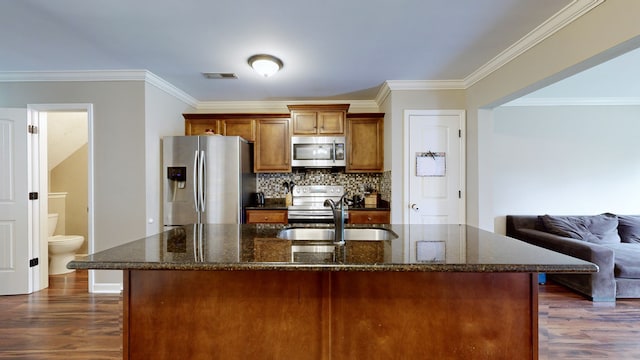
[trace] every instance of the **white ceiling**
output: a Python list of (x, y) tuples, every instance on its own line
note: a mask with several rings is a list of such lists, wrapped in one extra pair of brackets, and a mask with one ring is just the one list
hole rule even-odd
[[(31, 71), (123, 70), (146, 69), (199, 101), (318, 100), (373, 100), (386, 80), (461, 80), (466, 78), (575, 0), (333, 0), (315, 1), (293, 0), (183, 0), (179, 1), (129, 0), (92, 1), (80, 0), (0, 0), (0, 42), (5, 50), (0, 58), (0, 72)], [(270, 78), (263, 78), (252, 72), (246, 62), (247, 57), (258, 53), (268, 53), (280, 57), (284, 63), (282, 71)], [(206, 80), (201, 72), (234, 72), (240, 79)]]

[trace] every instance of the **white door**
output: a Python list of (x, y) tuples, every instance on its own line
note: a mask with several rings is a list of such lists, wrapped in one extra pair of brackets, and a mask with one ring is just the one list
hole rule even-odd
[(29, 265), (29, 256), (31, 244), (29, 225), (29, 212), (30, 208), (28, 196), (29, 189), (28, 180), (28, 168), (27, 113), (26, 109), (0, 109), (0, 295), (17, 294), (24, 294), (32, 292), (32, 280)]
[(408, 163), (405, 168), (409, 172), (404, 175), (407, 183), (405, 218), (411, 224), (465, 224), (464, 179), (464, 129), (465, 113), (461, 110), (448, 111), (440, 110), (415, 110), (405, 112), (405, 124), (406, 154), (405, 158)]

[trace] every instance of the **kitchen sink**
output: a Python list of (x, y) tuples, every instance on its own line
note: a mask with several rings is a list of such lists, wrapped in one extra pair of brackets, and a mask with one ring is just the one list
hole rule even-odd
[[(278, 233), (277, 237), (281, 239), (297, 241), (332, 241), (334, 238), (334, 228), (287, 228), (282, 230)], [(344, 228), (344, 239), (347, 241), (381, 241), (394, 239), (398, 237), (393, 231), (381, 228)]]

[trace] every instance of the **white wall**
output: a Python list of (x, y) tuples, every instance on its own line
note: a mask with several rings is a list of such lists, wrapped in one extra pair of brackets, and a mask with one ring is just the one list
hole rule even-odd
[[(0, 83), (0, 107), (25, 107), (29, 104), (92, 103), (94, 119), (93, 127), (94, 195), (94, 252), (109, 248), (145, 236), (145, 201), (146, 195), (144, 177), (145, 160), (144, 137), (144, 82), (126, 81), (128, 82), (32, 82)], [(121, 271), (96, 271), (95, 282), (105, 284), (120, 284), (122, 279)]]
[(381, 108), (385, 113), (384, 135), (385, 139), (385, 170), (391, 170), (391, 223), (403, 224), (403, 207), (409, 205), (404, 203), (404, 188), (406, 184), (405, 176), (404, 143), (404, 114), (406, 110), (460, 110), (465, 108), (465, 90), (426, 90), (424, 91), (393, 91), (382, 104)]
[(567, 26), (476, 83), (467, 89), (467, 223), (489, 230), (494, 230), (494, 207), (492, 162), (493, 124), (491, 108), (502, 104), (612, 58), (640, 46), (640, 23), (637, 18), (640, 8), (640, 1), (609, 0), (601, 4)]
[(640, 131), (640, 106), (542, 106), (538, 107), (499, 107), (494, 111), (492, 168), (493, 174), (493, 211), (496, 231), (505, 233), (504, 216), (508, 214), (595, 214), (606, 212), (625, 214), (640, 214), (640, 147), (637, 142)]
[(145, 134), (146, 168), (146, 192), (150, 195), (146, 197), (146, 216), (147, 220), (146, 235), (153, 235), (162, 231), (162, 208), (163, 204), (162, 193), (162, 178), (163, 174), (162, 167), (161, 139), (165, 136), (184, 135), (184, 117), (180, 114), (194, 110), (182, 101), (172, 96), (153, 85), (147, 83), (145, 87), (145, 123), (146, 130)]
[[(148, 180), (147, 171), (158, 174), (160, 169), (147, 170), (147, 154), (155, 154), (155, 148), (151, 150), (147, 149), (146, 118), (146, 81), (91, 81), (87, 82), (14, 82), (0, 83), (0, 107), (25, 107), (29, 104), (93, 103), (94, 122), (93, 127), (94, 195), (94, 253), (147, 236), (147, 198), (160, 198), (160, 192), (152, 193), (147, 191)], [(95, 271), (95, 284), (105, 290), (119, 289), (122, 283), (122, 271)], [(173, 114), (168, 111), (169, 107), (163, 107), (162, 124), (171, 117), (179, 126), (183, 126), (182, 112), (187, 112), (193, 109), (186, 105), (178, 112), (175, 105), (171, 105)], [(160, 96), (150, 94), (152, 107), (156, 105)], [(152, 162), (158, 164), (157, 156)]]

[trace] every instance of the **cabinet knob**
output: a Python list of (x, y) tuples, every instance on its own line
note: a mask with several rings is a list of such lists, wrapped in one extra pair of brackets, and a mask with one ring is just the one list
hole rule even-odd
[(372, 221), (372, 218), (371, 217), (367, 217), (367, 219), (368, 221)]

